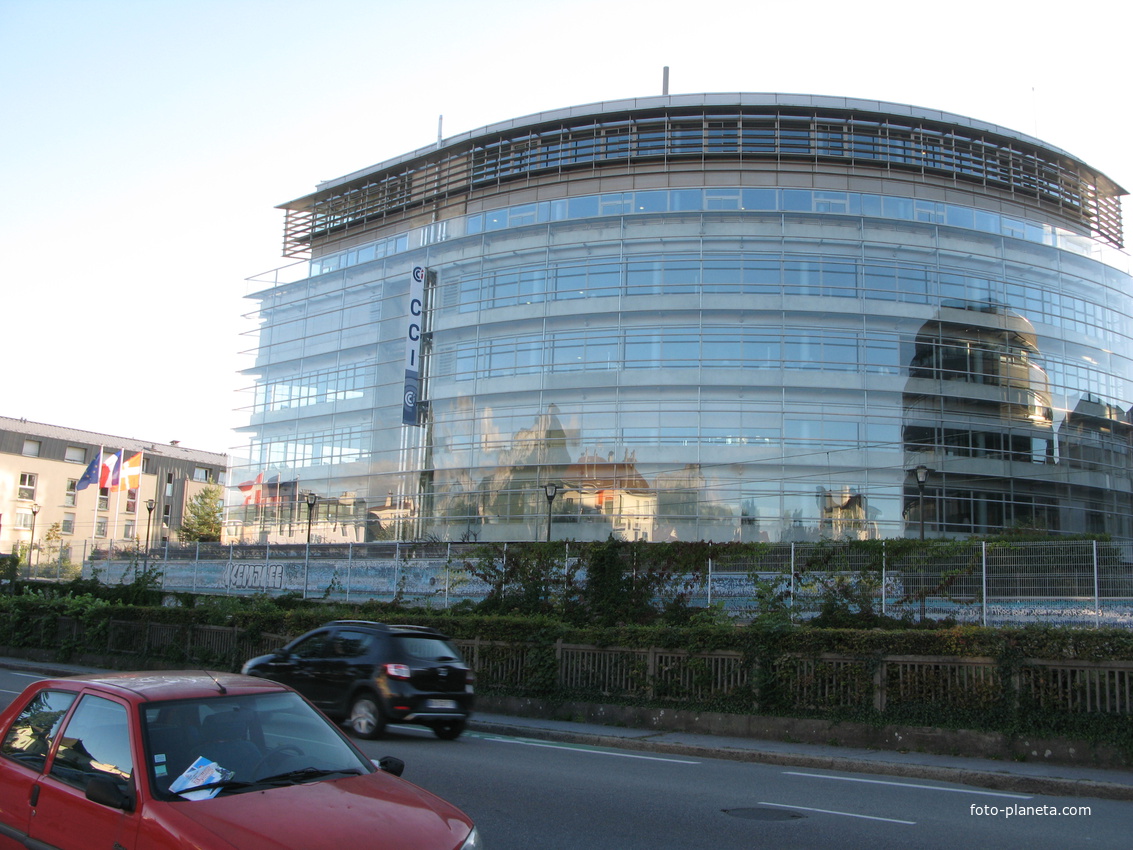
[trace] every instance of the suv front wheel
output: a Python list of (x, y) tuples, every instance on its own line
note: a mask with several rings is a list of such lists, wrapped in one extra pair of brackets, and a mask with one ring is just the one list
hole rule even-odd
[(354, 735), (360, 738), (369, 740), (380, 737), (385, 730), (386, 722), (374, 697), (370, 694), (361, 694), (353, 699), (347, 721), (347, 726)]

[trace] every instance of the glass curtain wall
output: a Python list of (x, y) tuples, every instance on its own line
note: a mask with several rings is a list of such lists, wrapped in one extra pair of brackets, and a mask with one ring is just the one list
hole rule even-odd
[[(674, 210), (672, 197), (639, 210), (623, 199), (572, 200), (578, 214), (545, 221), (512, 207), (504, 227), (492, 227), (490, 213), (468, 221), (465, 234), (424, 248), (354, 253), (356, 258), (299, 282), (258, 293), (261, 320), (248, 480), (264, 483), (240, 519), (262, 535), (292, 536), (308, 515), (302, 493), (317, 493), (319, 539), (542, 540), (549, 512), (543, 485), (557, 484), (552, 527), (555, 538), (756, 541), (862, 539), (916, 534), (922, 519), (933, 534), (966, 535), (1022, 526), (1130, 537), (1129, 427), (1131, 352), (1127, 321), (1132, 307), (1125, 273), (1061, 245), (1040, 228), (1009, 235), (956, 204), (919, 220), (912, 200), (901, 219), (865, 214), (858, 204), (786, 200), (800, 209), (745, 210), (720, 201), (744, 196), (738, 188), (696, 191), (699, 209)], [(428, 300), (421, 427), (402, 426), (402, 365), (407, 288), (415, 265), (435, 273)], [(930, 468), (922, 497), (911, 469)]]

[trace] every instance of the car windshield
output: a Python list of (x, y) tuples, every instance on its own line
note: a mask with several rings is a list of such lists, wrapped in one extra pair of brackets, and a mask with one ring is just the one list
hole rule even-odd
[(461, 657), (458, 651), (445, 640), (433, 637), (414, 635), (402, 635), (394, 637), (405, 653), (414, 658), (432, 662), (461, 662)]
[(264, 694), (228, 696), (220, 695), (199, 699), (149, 703), (142, 714), (147, 750), (147, 761), (155, 792), (162, 796), (177, 795), (191, 799), (212, 796), (225, 787), (236, 788), (277, 778), (297, 782), (350, 774), (370, 773), (376, 768), (356, 751), (330, 722), (294, 693), (276, 692)]

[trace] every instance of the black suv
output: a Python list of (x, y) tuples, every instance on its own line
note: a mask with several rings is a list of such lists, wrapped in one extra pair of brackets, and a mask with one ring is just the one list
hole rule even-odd
[(343, 721), (357, 737), (372, 739), (381, 735), (387, 723), (407, 723), (429, 726), (439, 738), (451, 740), (461, 735), (473, 705), (473, 674), (445, 635), (426, 627), (381, 624), (369, 621), (335, 620), (303, 635), (272, 654), (251, 659), (243, 665), (242, 673), (282, 682), (298, 691), (334, 720)]

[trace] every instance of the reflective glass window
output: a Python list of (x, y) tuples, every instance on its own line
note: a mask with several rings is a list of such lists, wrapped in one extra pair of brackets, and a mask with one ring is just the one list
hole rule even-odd
[(753, 210), (773, 211), (778, 209), (778, 191), (774, 189), (742, 189), (742, 205), (745, 210)]
[(637, 192), (633, 194), (633, 207), (635, 212), (665, 212), (668, 208), (669, 197), (667, 191), (660, 190), (658, 191), (651, 191)]
[(74, 693), (60, 691), (44, 690), (36, 693), (11, 724), (0, 747), (0, 755), (36, 770), (43, 770), (47, 755), (53, 744), (63, 718), (75, 699)]

